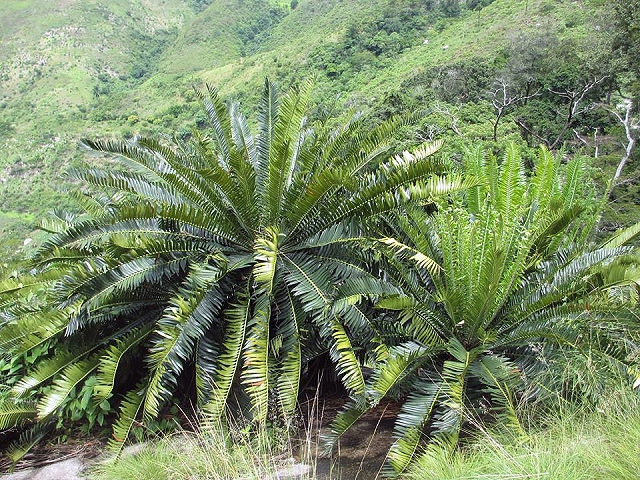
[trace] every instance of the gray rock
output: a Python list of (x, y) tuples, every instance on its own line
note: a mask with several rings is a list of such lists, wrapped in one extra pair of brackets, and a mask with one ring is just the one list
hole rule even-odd
[(0, 480), (80, 480), (80, 473), (84, 467), (83, 462), (77, 458), (72, 458), (41, 467), (28, 469), (2, 476), (0, 476)]
[(272, 480), (292, 480), (305, 479), (310, 478), (309, 475), (312, 469), (311, 466), (305, 464), (299, 463), (278, 470)]
[(37, 469), (27, 469), (16, 472), (4, 475), (0, 475), (0, 480), (31, 480), (34, 474)]
[(71, 480), (80, 479), (79, 475), (84, 466), (83, 462), (77, 458), (70, 458), (70, 459), (59, 462), (43, 467), (34, 475), (33, 480)]

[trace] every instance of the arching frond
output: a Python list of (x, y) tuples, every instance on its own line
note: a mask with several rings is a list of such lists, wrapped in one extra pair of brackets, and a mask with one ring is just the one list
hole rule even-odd
[(36, 418), (37, 412), (36, 406), (34, 402), (26, 401), (21, 401), (17, 402), (9, 398), (5, 398), (0, 404), (0, 430), (4, 430), (16, 426), (20, 425)]
[(97, 373), (97, 381), (94, 387), (94, 396), (96, 403), (99, 403), (108, 397), (113, 391), (117, 373), (123, 358), (132, 350), (145, 340), (152, 330), (152, 326), (147, 326), (132, 331), (123, 337), (116, 340), (115, 344), (111, 345), (100, 358)]
[(158, 322), (158, 327), (151, 341), (149, 360), (148, 364), (151, 371), (144, 402), (144, 413), (147, 418), (156, 418), (160, 411), (161, 404), (168, 399), (186, 362), (192, 355), (198, 338), (202, 337), (209, 328), (221, 306), (221, 293), (216, 287), (208, 291), (202, 289), (196, 290), (185, 288), (179, 295), (172, 298), (162, 317)]
[(4, 453), (7, 457), (14, 465), (22, 459), (32, 448), (43, 440), (55, 427), (55, 422), (49, 421), (47, 422), (40, 422), (25, 430), (21, 433), (18, 439), (13, 442), (5, 449)]
[(393, 238), (382, 238), (380, 241), (395, 251), (397, 255), (405, 253), (408, 257), (408, 258), (414, 262), (418, 268), (426, 269), (432, 276), (438, 275), (442, 269), (436, 261), (421, 252), (402, 243)]
[[(93, 345), (88, 348), (77, 351), (65, 350), (61, 350), (57, 352), (55, 357), (48, 358), (41, 361), (35, 370), (22, 378), (11, 390), (13, 395), (20, 397), (37, 386), (47, 381), (58, 374), (64, 374), (65, 370), (82, 361), (83, 358), (96, 347)], [(90, 366), (84, 365), (88, 368)]]
[[(275, 126), (278, 120), (278, 112), (279, 102), (274, 84), (266, 79), (263, 89), (263, 93), (258, 108), (258, 135), (256, 143), (255, 155), (252, 159), (257, 173), (257, 181), (256, 186), (261, 197), (266, 200), (266, 188), (269, 171), (269, 163), (273, 155), (272, 148)], [(269, 208), (266, 204), (262, 208)]]
[(274, 223), (281, 215), (284, 193), (288, 188), (292, 180), (294, 171), (297, 167), (297, 156), (302, 138), (303, 131), (302, 127), (307, 110), (311, 86), (311, 82), (305, 82), (297, 90), (293, 90), (287, 95), (282, 98), (278, 107), (278, 116), (273, 128), (273, 136), (272, 147), (269, 153), (270, 157), (267, 164), (268, 171), (265, 181), (263, 200), (265, 211), (265, 223), (269, 225)]
[(71, 391), (100, 365), (100, 357), (95, 354), (92, 358), (74, 363), (65, 367), (58, 377), (53, 380), (51, 390), (41, 398), (38, 404), (38, 414), (39, 418), (44, 418), (53, 413), (56, 409), (62, 405)]
[(276, 377), (276, 384), (277, 398), (282, 407), (286, 419), (290, 419), (296, 409), (303, 364), (302, 353), (302, 345), (300, 333), (306, 322), (305, 314), (299, 303), (295, 300), (291, 291), (285, 286), (277, 303), (278, 307), (276, 311), (278, 326), (275, 335), (282, 339), (282, 347), (279, 355), (281, 367)]
[(242, 375), (242, 380), (251, 399), (253, 417), (259, 424), (265, 424), (267, 417), (271, 375), (270, 370), (270, 331), (269, 326), (271, 318), (271, 306), (269, 296), (265, 293), (261, 293), (254, 303), (252, 316), (247, 325), (247, 335), (244, 350), (244, 369)]
[(413, 391), (402, 405), (401, 410), (397, 417), (393, 434), (396, 439), (387, 456), (387, 466), (384, 471), (392, 477), (404, 472), (419, 451), (423, 438), (423, 431), (427, 422), (434, 413), (442, 398), (442, 385), (437, 381), (432, 382), (417, 382)]
[(316, 268), (316, 264), (308, 258), (291, 255), (283, 255), (286, 268), (285, 281), (295, 296), (300, 299), (303, 309), (307, 312), (314, 311), (321, 312), (328, 308), (330, 301), (330, 297), (329, 293), (332, 289), (329, 273), (324, 270)]
[(203, 407), (203, 411), (214, 418), (219, 418), (224, 414), (230, 392), (235, 378), (238, 374), (241, 364), (241, 356), (245, 342), (245, 338), (251, 315), (250, 295), (247, 286), (245, 291), (237, 292), (236, 303), (225, 310), (225, 330), (219, 353), (216, 356), (213, 370), (204, 369), (204, 374), (208, 376), (207, 383), (211, 384), (210, 399)]
[(141, 412), (146, 395), (146, 389), (140, 384), (127, 393), (121, 403), (117, 421), (113, 425), (113, 433), (108, 445), (109, 450), (114, 453), (116, 458), (120, 456), (127, 440)]
[(635, 240), (640, 234), (640, 222), (637, 223), (618, 232), (617, 232), (601, 245), (602, 248), (614, 248), (626, 245)]
[(353, 396), (358, 396), (364, 394), (365, 390), (365, 384), (364, 377), (360, 363), (356, 357), (352, 343), (344, 328), (336, 319), (332, 319), (329, 326), (324, 334), (326, 341), (330, 344), (329, 353), (335, 365), (338, 376), (349, 393)]

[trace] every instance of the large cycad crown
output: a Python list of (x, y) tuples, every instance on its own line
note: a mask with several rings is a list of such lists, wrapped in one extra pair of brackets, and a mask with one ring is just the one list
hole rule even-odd
[[(186, 140), (137, 138), (130, 141), (84, 141), (89, 150), (116, 157), (126, 168), (77, 171), (74, 175), (104, 192), (85, 202), (88, 213), (77, 220), (61, 218), (46, 225), (54, 233), (38, 254), (35, 283), (42, 285), (43, 306), (9, 309), (0, 340), (10, 353), (21, 354), (46, 343), (55, 354), (44, 358), (13, 390), (17, 397), (51, 382), (52, 387), (29, 412), (44, 420), (58, 413), (70, 391), (96, 375), (95, 400), (102, 401), (127, 390), (113, 435), (117, 445), (126, 438), (136, 417), (155, 418), (169, 399), (190, 383), (196, 386), (196, 405), (213, 416), (225, 416), (230, 406), (263, 423), (273, 405), (285, 419), (295, 408), (301, 373), (308, 358), (327, 349), (342, 382), (354, 395), (364, 392), (364, 380), (353, 344), (375, 340), (376, 332), (357, 305), (371, 296), (397, 292), (366, 270), (367, 255), (361, 244), (368, 223), (408, 203), (428, 203), (438, 195), (466, 186), (459, 176), (439, 177), (441, 166), (428, 158), (440, 145), (427, 145), (391, 158), (387, 141), (401, 121), (395, 119), (367, 132), (358, 117), (333, 130), (322, 124), (311, 126), (306, 120), (310, 83), (280, 98), (267, 80), (258, 111), (257, 132), (254, 136), (236, 104), (225, 104), (213, 87), (199, 94), (211, 124), (209, 131)], [(8, 298), (29, 291), (23, 278), (4, 292)]]

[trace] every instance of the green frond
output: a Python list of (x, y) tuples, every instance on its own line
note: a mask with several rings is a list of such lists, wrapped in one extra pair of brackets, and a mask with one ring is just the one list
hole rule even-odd
[(389, 282), (368, 275), (366, 276), (357, 276), (351, 277), (345, 276), (347, 279), (338, 287), (336, 292), (335, 301), (355, 297), (372, 299), (376, 299), (383, 296), (386, 297), (399, 294), (398, 288)]
[(565, 175), (563, 188), (562, 189), (562, 198), (565, 205), (569, 206), (582, 200), (581, 195), (585, 188), (585, 184), (584, 180), (586, 167), (585, 158), (577, 155), (575, 155), (568, 161), (564, 170)]
[[(371, 346), (372, 342), (379, 343), (378, 333), (378, 329), (376, 325), (368, 316), (358, 304), (362, 302), (362, 298), (359, 294), (351, 297), (345, 297), (337, 299), (330, 310), (329, 315), (333, 315), (340, 319), (341, 323), (349, 333), (355, 345), (367, 346)], [(359, 347), (354, 348), (359, 350)]]
[(388, 477), (392, 478), (396, 477), (407, 469), (413, 460), (417, 457), (420, 452), (420, 443), (424, 440), (423, 425), (407, 428), (402, 437), (398, 438), (391, 446), (387, 455), (387, 462), (383, 468), (383, 474)]
[(551, 213), (546, 219), (535, 219), (539, 226), (531, 243), (534, 251), (539, 252), (546, 257), (549, 250), (553, 251), (550, 247), (555, 239), (577, 219), (578, 219), (585, 210), (584, 205), (575, 205), (556, 213)]
[[(182, 199), (179, 194), (167, 182), (151, 181), (142, 174), (131, 172), (125, 172), (96, 169), (70, 169), (69, 176), (74, 179), (82, 181), (92, 185), (122, 192), (126, 192), (153, 201), (166, 204), (182, 203)], [(50, 223), (47, 231), (61, 232), (72, 225), (67, 223), (52, 230)]]
[(543, 339), (547, 344), (574, 345), (580, 332), (571, 322), (584, 317), (586, 312), (583, 306), (570, 304), (549, 306), (518, 320), (512, 326), (507, 318), (499, 338), (492, 343), (498, 348), (521, 344)]
[(245, 339), (251, 315), (250, 297), (248, 291), (242, 291), (237, 294), (236, 303), (226, 309), (224, 313), (225, 329), (219, 352), (215, 359), (215, 363), (212, 370), (207, 370), (203, 373), (209, 376), (206, 382), (211, 384), (210, 399), (203, 407), (203, 411), (214, 418), (220, 418), (224, 413), (234, 380), (238, 373), (241, 363), (241, 355), (244, 347)]
[[(228, 159), (229, 165), (226, 169), (212, 161), (207, 168), (196, 170), (200, 180), (213, 188), (216, 194), (213, 198), (212, 206), (218, 211), (227, 213), (226, 217), (229, 222), (232, 218), (244, 232), (249, 234), (256, 229), (259, 218), (255, 188), (255, 171), (247, 158), (233, 148)], [(215, 152), (210, 151), (210, 145), (205, 140), (201, 140), (196, 149), (204, 158), (215, 157)]]
[(283, 255), (286, 271), (285, 280), (295, 297), (299, 298), (303, 308), (307, 312), (313, 311), (320, 312), (328, 308), (330, 301), (329, 293), (332, 289), (329, 273), (325, 270), (319, 268), (313, 260), (299, 254), (293, 255)]
[(414, 308), (418, 305), (418, 301), (412, 297), (408, 296), (399, 295), (395, 295), (382, 298), (375, 303), (377, 308), (393, 310), (405, 310)]
[(344, 406), (331, 423), (327, 432), (322, 435), (320, 440), (325, 453), (330, 453), (342, 435), (352, 427), (369, 409), (369, 406), (363, 399), (351, 400)]
[(398, 475), (405, 471), (418, 453), (424, 437), (423, 431), (428, 421), (432, 416), (441, 401), (442, 391), (442, 385), (436, 381), (427, 383), (423, 381), (416, 382), (414, 390), (408, 397), (397, 416), (393, 434), (396, 439), (387, 456), (388, 467), (384, 470), (387, 474)]
[(466, 192), (467, 204), (470, 213), (477, 215), (482, 209), (484, 205), (487, 192), (486, 178), (487, 170), (485, 167), (485, 159), (482, 147), (478, 146), (466, 152), (465, 159), (465, 171), (472, 176), (479, 179), (479, 184), (470, 188)]
[[(256, 170), (257, 179), (256, 184), (260, 196), (266, 200), (267, 196), (266, 188), (269, 171), (269, 163), (273, 155), (272, 148), (274, 145), (274, 134), (275, 126), (278, 120), (278, 114), (279, 102), (275, 86), (266, 78), (262, 96), (258, 108), (258, 134), (256, 142), (255, 155), (252, 159)], [(268, 204), (265, 202), (264, 208), (268, 208)]]
[(614, 248), (626, 245), (635, 240), (640, 234), (640, 222), (635, 224), (622, 230), (617, 232), (606, 240), (601, 246), (601, 248)]
[(253, 138), (250, 132), (247, 120), (240, 111), (239, 106), (237, 102), (228, 102), (229, 116), (231, 120), (232, 137), (237, 149), (244, 157), (249, 158), (250, 152), (254, 150), (254, 143)]
[(202, 104), (211, 124), (217, 148), (225, 163), (229, 161), (230, 153), (231, 139), (229, 133), (231, 130), (231, 119), (226, 107), (219, 94), (218, 90), (213, 85), (206, 84), (206, 94), (197, 89), (194, 89), (197, 96)]
[(404, 253), (408, 256), (409, 260), (413, 261), (417, 267), (426, 269), (432, 276), (436, 276), (440, 273), (442, 269), (438, 263), (433, 259), (425, 255), (421, 252), (402, 243), (393, 238), (381, 238), (380, 241), (391, 249), (397, 254), (400, 255)]
[(66, 212), (61, 212), (53, 210), (47, 217), (43, 218), (40, 222), (39, 228), (44, 231), (48, 233), (59, 233), (65, 230), (70, 227), (75, 220), (74, 215)]
[(254, 253), (256, 262), (253, 271), (253, 275), (255, 279), (268, 294), (273, 293), (274, 283), (274, 278), (276, 273), (279, 244), (281, 237), (277, 229), (269, 226), (265, 231), (265, 235), (255, 240)]
[(48, 310), (33, 312), (29, 312), (20, 316), (15, 322), (5, 325), (0, 328), (0, 351), (4, 352), (13, 356), (18, 356), (40, 345), (42, 345), (54, 338), (62, 334), (66, 329), (71, 317), (76, 312), (76, 305), (64, 309)]
[(186, 363), (192, 358), (197, 339), (203, 336), (214, 320), (221, 307), (222, 300), (220, 291), (213, 285), (209, 291), (202, 289), (194, 290), (187, 287), (171, 299), (162, 316), (158, 321), (154, 334), (151, 340), (150, 353), (147, 358), (150, 371), (150, 375), (144, 402), (144, 414), (146, 418), (154, 418), (159, 415), (161, 404), (169, 398)]
[(8, 446), (3, 452), (14, 465), (27, 455), (33, 447), (42, 441), (55, 427), (55, 422), (40, 422), (21, 433), (18, 439)]
[(269, 295), (261, 293), (255, 301), (253, 307), (254, 313), (247, 325), (247, 335), (243, 355), (244, 366), (241, 377), (250, 397), (253, 417), (260, 424), (264, 424), (267, 420), (270, 385), (270, 333), (271, 307)]
[(399, 384), (412, 373), (416, 371), (423, 363), (429, 360), (434, 352), (427, 347), (411, 342), (389, 348), (389, 353), (383, 364), (377, 366), (367, 387), (367, 395), (371, 404), (375, 406), (386, 396), (393, 387)]
[(295, 412), (298, 398), (302, 368), (302, 345), (300, 337), (300, 332), (304, 327), (306, 319), (304, 312), (293, 296), (292, 292), (286, 286), (281, 294), (281, 299), (278, 303), (279, 307), (276, 311), (277, 320), (279, 325), (276, 331), (276, 335), (282, 338), (282, 351), (279, 356), (280, 369), (276, 378), (276, 384), (277, 398), (287, 419)]
[(264, 189), (263, 201), (266, 209), (264, 221), (268, 226), (280, 218), (284, 193), (292, 182), (293, 175), (297, 165), (297, 153), (300, 147), (302, 130), (309, 99), (312, 83), (308, 81), (301, 85), (297, 91), (293, 90), (281, 99), (278, 108), (277, 119), (273, 127), (272, 142), (268, 164), (268, 172)]
[(42, 397), (38, 403), (38, 417), (41, 419), (48, 416), (57, 410), (64, 402), (72, 390), (91, 373), (98, 368), (100, 361), (100, 357), (96, 355), (90, 359), (79, 361), (68, 366), (53, 380), (51, 389)]
[(130, 332), (121, 338), (118, 338), (114, 344), (110, 346), (100, 358), (97, 373), (97, 381), (94, 387), (94, 398), (97, 404), (105, 399), (111, 394), (113, 390), (117, 372), (123, 358), (132, 350), (145, 340), (151, 331), (153, 327), (143, 327)]
[(560, 160), (555, 158), (549, 150), (541, 146), (538, 155), (533, 175), (530, 180), (531, 204), (537, 206), (538, 211), (543, 212), (548, 211), (551, 203), (556, 197), (559, 186), (557, 178)]
[(460, 175), (454, 174), (443, 176), (436, 176), (432, 174), (432, 167), (419, 162), (408, 167), (407, 172), (392, 172), (388, 178), (372, 178), (369, 186), (363, 188), (349, 199), (336, 199), (326, 204), (322, 216), (312, 225), (304, 229), (310, 234), (314, 234), (335, 223), (354, 218), (367, 219), (393, 211), (404, 205), (413, 204), (429, 203), (439, 196), (451, 193), (471, 187), (477, 182), (473, 179), (465, 178)]
[(15, 294), (19, 292), (23, 295), (26, 295), (30, 292), (36, 292), (48, 288), (57, 277), (51, 274), (43, 273), (45, 274), (33, 275), (28, 275), (17, 277), (12, 277), (4, 279), (0, 282), (0, 301), (2, 301), (6, 298), (9, 299), (13, 299)]
[[(325, 125), (316, 126), (316, 134), (324, 146), (320, 149), (312, 151), (319, 157), (311, 156), (312, 163), (306, 163), (302, 165), (305, 169), (320, 171), (324, 169), (342, 165), (352, 159), (353, 155), (354, 144), (362, 146), (362, 140), (365, 136), (363, 133), (363, 119), (360, 113), (354, 114), (350, 111), (347, 121), (337, 126), (330, 129)], [(358, 168), (363, 165), (359, 162), (354, 168)]]
[(500, 169), (500, 177), (498, 183), (499, 194), (495, 200), (495, 209), (507, 219), (513, 218), (518, 215), (518, 211), (523, 201), (526, 188), (524, 173), (524, 166), (519, 152), (515, 144), (511, 143), (507, 148), (503, 162)]
[(5, 398), (0, 404), (0, 430), (5, 430), (9, 428), (23, 424), (36, 418), (37, 412), (35, 403), (27, 401), (23, 401), (17, 402), (10, 398)]
[(470, 372), (482, 380), (486, 386), (486, 390), (490, 395), (492, 403), (492, 407), (502, 425), (508, 426), (512, 432), (524, 435), (524, 431), (519, 420), (516, 408), (515, 388), (518, 383), (520, 371), (514, 363), (503, 357), (492, 355), (484, 355), (471, 365)]
[(361, 226), (352, 221), (348, 221), (335, 224), (305, 240), (295, 246), (290, 247), (291, 251), (328, 247), (334, 245), (353, 244), (357, 244), (366, 238), (362, 236), (363, 232)]
[[(184, 165), (185, 158), (180, 158), (174, 150), (152, 139), (137, 139), (137, 141), (122, 142), (114, 141), (84, 141), (85, 145), (96, 151), (115, 154), (130, 162), (148, 175), (170, 185), (185, 201), (165, 207), (168, 212), (183, 212), (188, 211), (206, 221), (211, 216), (217, 217), (216, 224), (209, 223), (209, 228), (218, 232), (222, 236), (229, 239), (244, 233), (234, 217), (230, 215), (227, 207), (217, 191), (211, 184), (193, 169)], [(213, 211), (212, 206), (217, 207)], [(208, 215), (202, 215), (206, 211)]]
[[(165, 279), (173, 277), (186, 270), (188, 262), (184, 257), (165, 261), (153, 258), (136, 258), (122, 263), (113, 268), (101, 271), (88, 271), (89, 278), (79, 276), (75, 278), (68, 277), (58, 285), (57, 292), (74, 299), (81, 298), (83, 303), (82, 308), (88, 311), (95, 311), (104, 305), (108, 304), (122, 292), (134, 291), (146, 283), (160, 283)], [(82, 325), (70, 324), (66, 333), (70, 334)]]
[[(323, 230), (327, 230), (340, 222), (331, 222), (323, 229), (319, 229), (310, 236), (306, 231), (306, 227), (311, 224), (324, 212), (324, 203), (332, 198), (332, 194), (350, 180), (344, 169), (326, 169), (315, 174), (309, 181), (300, 181), (298, 189), (293, 188), (288, 191), (285, 200), (290, 209), (286, 211), (284, 221), (289, 231), (289, 236), (303, 239), (312, 238), (316, 235), (323, 234)], [(299, 195), (294, 196), (295, 192)]]
[(86, 349), (78, 351), (74, 351), (59, 349), (54, 357), (47, 358), (39, 362), (35, 370), (24, 376), (11, 390), (13, 395), (20, 397), (37, 386), (62, 373), (69, 367), (81, 362), (84, 357), (94, 349), (94, 345)]
[(125, 444), (136, 422), (142, 408), (146, 395), (146, 389), (140, 384), (126, 394), (121, 403), (118, 418), (113, 425), (113, 430), (112, 437), (109, 441), (108, 448), (118, 459), (122, 451)]
[(328, 320), (329, 324), (328, 331), (324, 333), (325, 338), (329, 345), (329, 353), (331, 358), (335, 365), (338, 376), (350, 395), (355, 396), (361, 395), (365, 393), (365, 381), (360, 363), (356, 356), (352, 343), (343, 326), (334, 318)]

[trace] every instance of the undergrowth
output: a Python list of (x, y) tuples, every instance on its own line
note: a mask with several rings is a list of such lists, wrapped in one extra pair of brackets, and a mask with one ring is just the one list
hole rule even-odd
[(530, 430), (526, 439), (519, 439), (495, 429), (482, 429), (480, 434), (463, 449), (450, 454), (435, 449), (430, 455), (422, 457), (408, 476), (409, 480), (433, 479), (437, 480), (518, 479), (579, 480), (595, 479), (606, 480), (637, 479), (640, 468), (640, 397), (636, 394), (619, 389), (610, 393), (605, 400), (596, 405), (578, 407), (574, 404), (561, 404), (543, 419), (546, 427)]
[[(259, 431), (235, 428), (226, 434), (221, 426), (207, 426), (196, 433), (183, 431), (172, 435), (167, 435), (142, 446), (134, 452), (125, 454), (119, 459), (112, 459), (94, 466), (89, 472), (89, 478), (97, 480), (205, 480), (241, 479), (246, 480), (273, 478), (294, 473), (301, 480), (316, 478), (311, 468), (307, 466), (307, 462), (297, 463), (293, 456), (296, 451), (294, 439), (275, 438), (272, 432), (267, 429)], [(303, 459), (307, 455), (302, 448)]]

